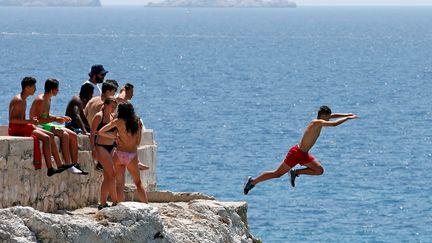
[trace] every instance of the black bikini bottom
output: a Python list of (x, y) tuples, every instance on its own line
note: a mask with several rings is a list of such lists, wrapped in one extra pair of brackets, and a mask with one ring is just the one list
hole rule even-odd
[(116, 146), (114, 144), (110, 145), (107, 145), (97, 144), (95, 145), (105, 148), (110, 154), (111, 152)]

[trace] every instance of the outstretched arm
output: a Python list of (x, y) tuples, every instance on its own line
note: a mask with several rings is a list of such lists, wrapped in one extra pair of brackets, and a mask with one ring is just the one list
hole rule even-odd
[(337, 126), (347, 121), (347, 120), (354, 119), (358, 118), (357, 115), (350, 115), (352, 116), (347, 116), (343, 118), (333, 121), (328, 121), (320, 119), (315, 120), (314, 122), (316, 125), (323, 126)]
[(355, 115), (352, 113), (332, 113), (330, 117), (331, 118), (338, 118), (350, 116)]
[(36, 117), (39, 121), (39, 123), (46, 123), (53, 122), (64, 123), (65, 121), (65, 119), (61, 116), (56, 116), (49, 114), (47, 118), (42, 118), (43, 110), (43, 100), (37, 99), (35, 99), (32, 104), (30, 110), (30, 117)]
[(115, 127), (117, 127), (117, 123), (118, 119), (115, 119), (113, 120), (99, 130), (98, 135), (108, 138), (112, 139), (116, 139), (116, 135), (114, 135), (108, 132), (110, 130)]

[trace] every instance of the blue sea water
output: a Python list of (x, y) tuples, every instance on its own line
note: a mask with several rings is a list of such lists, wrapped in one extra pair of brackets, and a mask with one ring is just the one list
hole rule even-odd
[[(148, 128), (155, 130), (158, 147), (158, 188), (162, 190), (185, 191), (200, 191), (223, 200), (249, 202), (248, 218), (252, 233), (266, 242), (432, 242), (432, 191), (431, 187), (432, 129), (431, 99), (432, 81), (432, 7), (370, 7), (356, 8), (334, 7), (301, 7), (294, 9), (176, 9), (103, 7), (99, 8), (0, 8), (0, 112), (0, 124), (7, 124), (9, 99), (20, 90), (20, 81), (26, 74), (38, 78), (38, 92), (42, 92), (44, 80), (49, 76), (61, 79), (60, 94), (53, 99), (52, 113), (61, 114), (71, 96), (77, 94), (92, 64), (101, 63), (110, 71), (107, 77), (120, 83), (131, 82), (136, 86), (133, 103)], [(305, 126), (315, 117), (318, 106), (328, 104), (336, 112), (353, 112), (362, 117), (334, 128), (325, 128), (311, 153), (325, 166), (325, 175), (317, 177), (300, 176), (295, 189), (289, 186), (287, 176), (260, 184), (245, 197), (241, 191), (247, 175), (257, 176), (262, 171), (275, 169), (291, 146), (299, 142)]]

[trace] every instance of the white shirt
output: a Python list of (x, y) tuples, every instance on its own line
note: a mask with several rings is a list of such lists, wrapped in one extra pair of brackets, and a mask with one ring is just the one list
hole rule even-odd
[(93, 97), (97, 96), (101, 96), (101, 88), (98, 86), (100, 85), (94, 84), (88, 80), (83, 83), (83, 84), (87, 83), (92, 84), (94, 88)]

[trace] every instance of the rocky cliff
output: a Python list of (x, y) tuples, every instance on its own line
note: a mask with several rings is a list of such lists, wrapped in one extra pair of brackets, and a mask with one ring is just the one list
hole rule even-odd
[(88, 207), (73, 211), (63, 211), (63, 214), (53, 214), (40, 212), (30, 207), (14, 207), (0, 210), (0, 242), (80, 242), (84, 243), (125, 242), (159, 242), (163, 243), (180, 242), (192, 242), (211, 243), (215, 242), (234, 243), (247, 243), (260, 242), (249, 233), (246, 218), (247, 203), (237, 202), (220, 202), (212, 200), (194, 200), (187, 202), (156, 203), (146, 204), (134, 202), (125, 202), (113, 207), (106, 208), (99, 211), (93, 207)]
[(0, 0), (0, 6), (42, 6), (40, 7), (47, 6), (92, 6), (97, 7), (101, 6), (101, 4), (100, 0)]
[[(153, 131), (148, 129), (143, 132), (138, 154), (140, 160), (151, 168), (141, 173), (141, 178), (147, 189), (150, 204), (135, 203), (137, 199), (136, 188), (128, 176), (125, 191), (126, 202), (97, 211), (96, 206), (98, 200), (102, 174), (95, 173), (88, 137), (82, 136), (78, 137), (79, 159), (83, 168), (91, 173), (85, 176), (62, 173), (51, 177), (46, 176), (46, 168), (35, 170), (32, 163), (33, 153), (33, 142), (31, 138), (5, 136), (7, 132), (7, 126), (0, 126), (0, 242), (87, 242), (91, 243), (106, 242), (199, 242), (248, 243), (259, 242), (249, 232), (247, 220), (247, 204), (243, 202), (220, 202), (209, 196), (194, 192), (177, 192), (157, 191), (156, 176), (156, 161), (157, 145), (154, 139)], [(56, 139), (58, 146), (60, 141)]]

